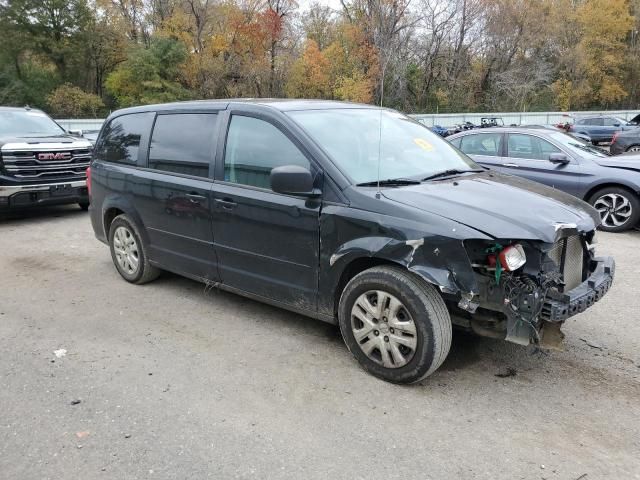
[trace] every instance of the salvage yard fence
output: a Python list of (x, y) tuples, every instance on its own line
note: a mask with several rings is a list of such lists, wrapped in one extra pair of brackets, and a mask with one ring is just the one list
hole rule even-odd
[[(505, 125), (550, 125), (568, 121), (573, 117), (580, 117), (594, 115), (603, 115), (614, 116), (627, 121), (637, 115), (640, 111), (636, 110), (618, 110), (620, 111), (560, 112), (504, 112), (482, 113), (434, 114), (417, 114), (409, 115), (429, 127), (436, 125), (447, 127), (463, 123), (468, 121), (478, 125), (482, 117), (499, 117), (503, 119)], [(56, 121), (64, 128), (68, 130), (100, 130), (104, 119), (60, 119)]]

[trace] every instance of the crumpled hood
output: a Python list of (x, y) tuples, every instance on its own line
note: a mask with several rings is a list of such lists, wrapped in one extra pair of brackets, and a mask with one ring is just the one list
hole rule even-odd
[(636, 153), (629, 153), (610, 157), (602, 158), (595, 159), (594, 161), (598, 164), (605, 167), (610, 167), (621, 168), (638, 171), (640, 172), (640, 156)]
[(585, 202), (563, 192), (517, 177), (491, 172), (483, 172), (476, 174), (469, 174), (446, 180), (426, 182), (419, 185), (385, 189), (382, 193), (387, 198), (449, 219), (473, 228), (495, 238), (506, 239), (536, 239), (551, 243), (555, 241), (557, 233), (562, 224), (575, 225), (579, 231), (587, 232), (593, 230), (600, 222), (597, 212)]

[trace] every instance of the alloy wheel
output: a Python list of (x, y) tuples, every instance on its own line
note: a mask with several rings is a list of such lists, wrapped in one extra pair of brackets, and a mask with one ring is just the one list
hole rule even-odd
[(399, 368), (409, 363), (415, 354), (418, 343), (416, 326), (410, 314), (401, 301), (390, 293), (380, 290), (370, 290), (359, 296), (352, 307), (351, 316), (351, 328), (356, 342), (365, 355), (375, 362), (387, 368)]
[(602, 223), (605, 227), (614, 228), (624, 225), (629, 219), (633, 212), (631, 203), (625, 196), (614, 193), (606, 193), (598, 198), (593, 205), (600, 215)]
[(640, 146), (636, 145), (631, 147), (626, 151), (629, 152), (640, 152)]
[(138, 246), (134, 236), (130, 230), (123, 226), (118, 226), (114, 233), (113, 243), (116, 260), (120, 268), (129, 275), (132, 275), (136, 273), (139, 267), (139, 261), (140, 259)]

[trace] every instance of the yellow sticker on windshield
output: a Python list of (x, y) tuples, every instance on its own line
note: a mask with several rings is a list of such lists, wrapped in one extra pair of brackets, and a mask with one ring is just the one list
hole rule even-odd
[(425, 140), (420, 138), (414, 138), (414, 143), (424, 150), (427, 151), (432, 151), (434, 146)]

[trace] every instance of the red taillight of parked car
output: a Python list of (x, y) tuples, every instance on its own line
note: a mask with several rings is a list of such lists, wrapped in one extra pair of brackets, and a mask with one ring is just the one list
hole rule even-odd
[(613, 145), (616, 141), (617, 137), (618, 139), (619, 134), (617, 131), (613, 136), (611, 141), (611, 145)]
[(91, 195), (91, 167), (87, 167), (86, 172), (86, 184), (87, 190), (89, 195)]

